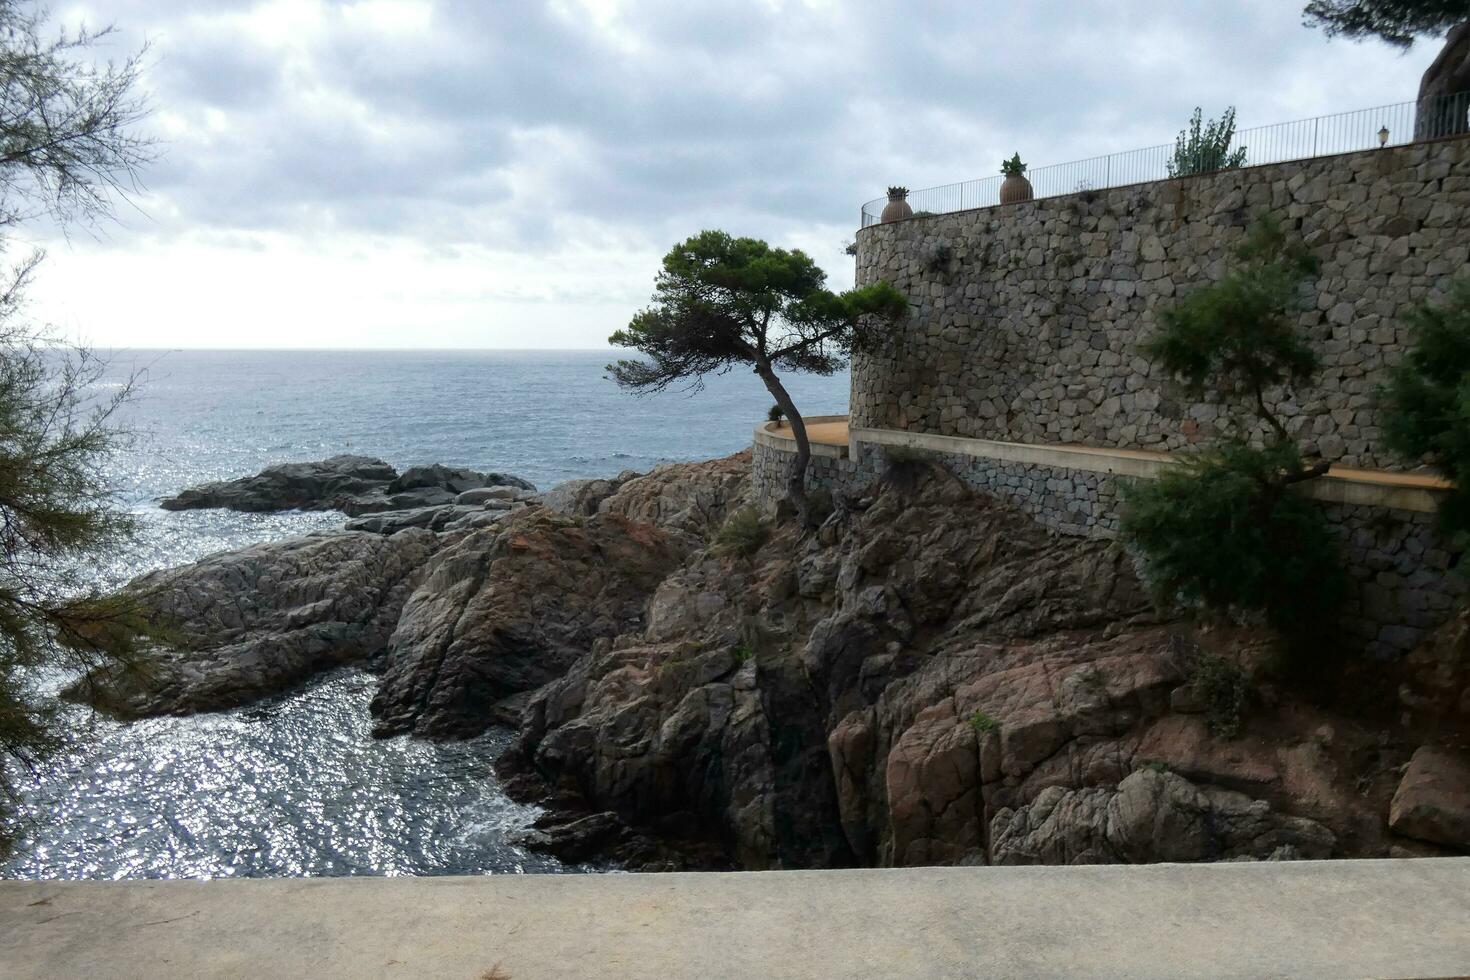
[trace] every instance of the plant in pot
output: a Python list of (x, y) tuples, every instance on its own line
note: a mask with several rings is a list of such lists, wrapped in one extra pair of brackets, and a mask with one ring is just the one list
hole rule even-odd
[(880, 219), (882, 223), (909, 218), (913, 216), (912, 208), (907, 202), (908, 188), (901, 186), (894, 186), (887, 189), (888, 202), (881, 213)]
[(1032, 200), (1034, 196), (1032, 185), (1025, 175), (1027, 166), (1016, 152), (1013, 157), (1002, 162), (1001, 172), (1005, 177), (1000, 190), (1000, 204), (1008, 204)]

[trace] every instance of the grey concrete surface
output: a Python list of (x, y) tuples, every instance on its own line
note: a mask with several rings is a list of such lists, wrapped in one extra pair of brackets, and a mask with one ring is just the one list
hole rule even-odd
[(1470, 859), (1062, 868), (960, 868), (821, 872), (390, 879), (298, 879), (156, 882), (0, 882), (0, 975), (8, 978), (403, 977), (523, 980), (550, 978), (738, 978), (1213, 977), (1443, 977), (1470, 974)]

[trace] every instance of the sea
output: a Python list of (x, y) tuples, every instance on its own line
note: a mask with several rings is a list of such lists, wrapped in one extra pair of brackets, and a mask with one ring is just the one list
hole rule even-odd
[[(115, 416), (128, 444), (108, 466), (119, 506), (138, 517), (138, 538), (118, 554), (99, 557), (89, 574), (110, 588), (150, 570), (186, 564), (215, 552), (338, 526), (346, 519), (333, 511), (242, 514), (222, 510), (163, 512), (157, 501), (187, 486), (254, 473), (268, 465), (350, 452), (382, 458), (398, 467), (435, 463), (514, 473), (544, 489), (565, 480), (648, 470), (660, 463), (722, 456), (744, 449), (773, 401), (758, 379), (745, 369), (706, 378), (702, 388), (638, 396), (622, 391), (607, 376), (605, 365), (625, 351), (273, 351), (127, 350), (109, 352), (99, 397), (135, 382), (136, 394)], [(372, 739), (368, 709), (376, 678), (349, 667), (262, 702), (232, 711), (119, 723), (72, 704), (59, 706), (69, 737), (64, 749), (30, 769), (8, 762), (20, 802), (8, 830), (18, 839), (10, 857), (0, 862), (0, 877), (89, 879), (577, 872), (518, 843), (538, 811), (506, 798), (491, 768), (511, 734), (496, 729), (468, 742), (434, 743), (407, 737)], [(848, 377), (792, 376), (787, 386), (806, 415), (846, 411)], [(68, 677), (39, 676), (36, 696), (52, 700)]]

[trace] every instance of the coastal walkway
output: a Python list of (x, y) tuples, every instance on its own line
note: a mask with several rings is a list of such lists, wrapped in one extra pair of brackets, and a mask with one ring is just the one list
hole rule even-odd
[[(815, 454), (851, 458), (854, 443), (891, 446), (1130, 477), (1154, 478), (1164, 467), (1177, 465), (1182, 455), (1148, 450), (1098, 447), (1075, 444), (1026, 444), (966, 437), (943, 436), (897, 429), (849, 428), (847, 416), (819, 416), (808, 422), (808, 436)], [(1391, 507), (1418, 512), (1435, 512), (1440, 499), (1452, 487), (1448, 481), (1432, 473), (1373, 470), (1334, 465), (1326, 475), (1301, 487), (1307, 495), (1327, 502)], [(755, 439), (792, 453), (796, 444), (790, 426), (766, 422), (756, 426)]]
[(196, 978), (239, 977), (462, 978), (466, 980), (784, 978), (1168, 977), (1408, 978), (1470, 976), (1470, 858), (1404, 860), (1021, 868), (954, 868), (726, 874), (592, 875), (87, 882), (0, 882), (0, 977)]

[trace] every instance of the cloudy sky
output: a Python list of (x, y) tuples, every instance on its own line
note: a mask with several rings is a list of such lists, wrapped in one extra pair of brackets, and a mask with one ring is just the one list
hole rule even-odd
[(1300, 26), (1300, 3), (1289, 0), (1024, 0), (545, 0), (99, 0), (51, 7), (59, 20), (117, 24), (116, 55), (147, 38), (153, 132), (165, 142), (164, 157), (145, 174), (147, 190), (114, 227), (46, 243), (50, 256), (33, 294), (38, 315), (102, 347), (599, 347), (647, 298), (660, 255), (677, 240), (710, 226), (809, 250), (839, 286), (851, 285), (852, 261), (841, 252), (857, 225), (860, 205), (894, 182), (917, 188), (988, 175), (1014, 150), (1035, 166), (1169, 142), (1198, 103), (1210, 115), (1233, 103), (1243, 127), (1411, 99), (1436, 46), (1423, 42), (1405, 55), (1378, 43), (1331, 42)]

